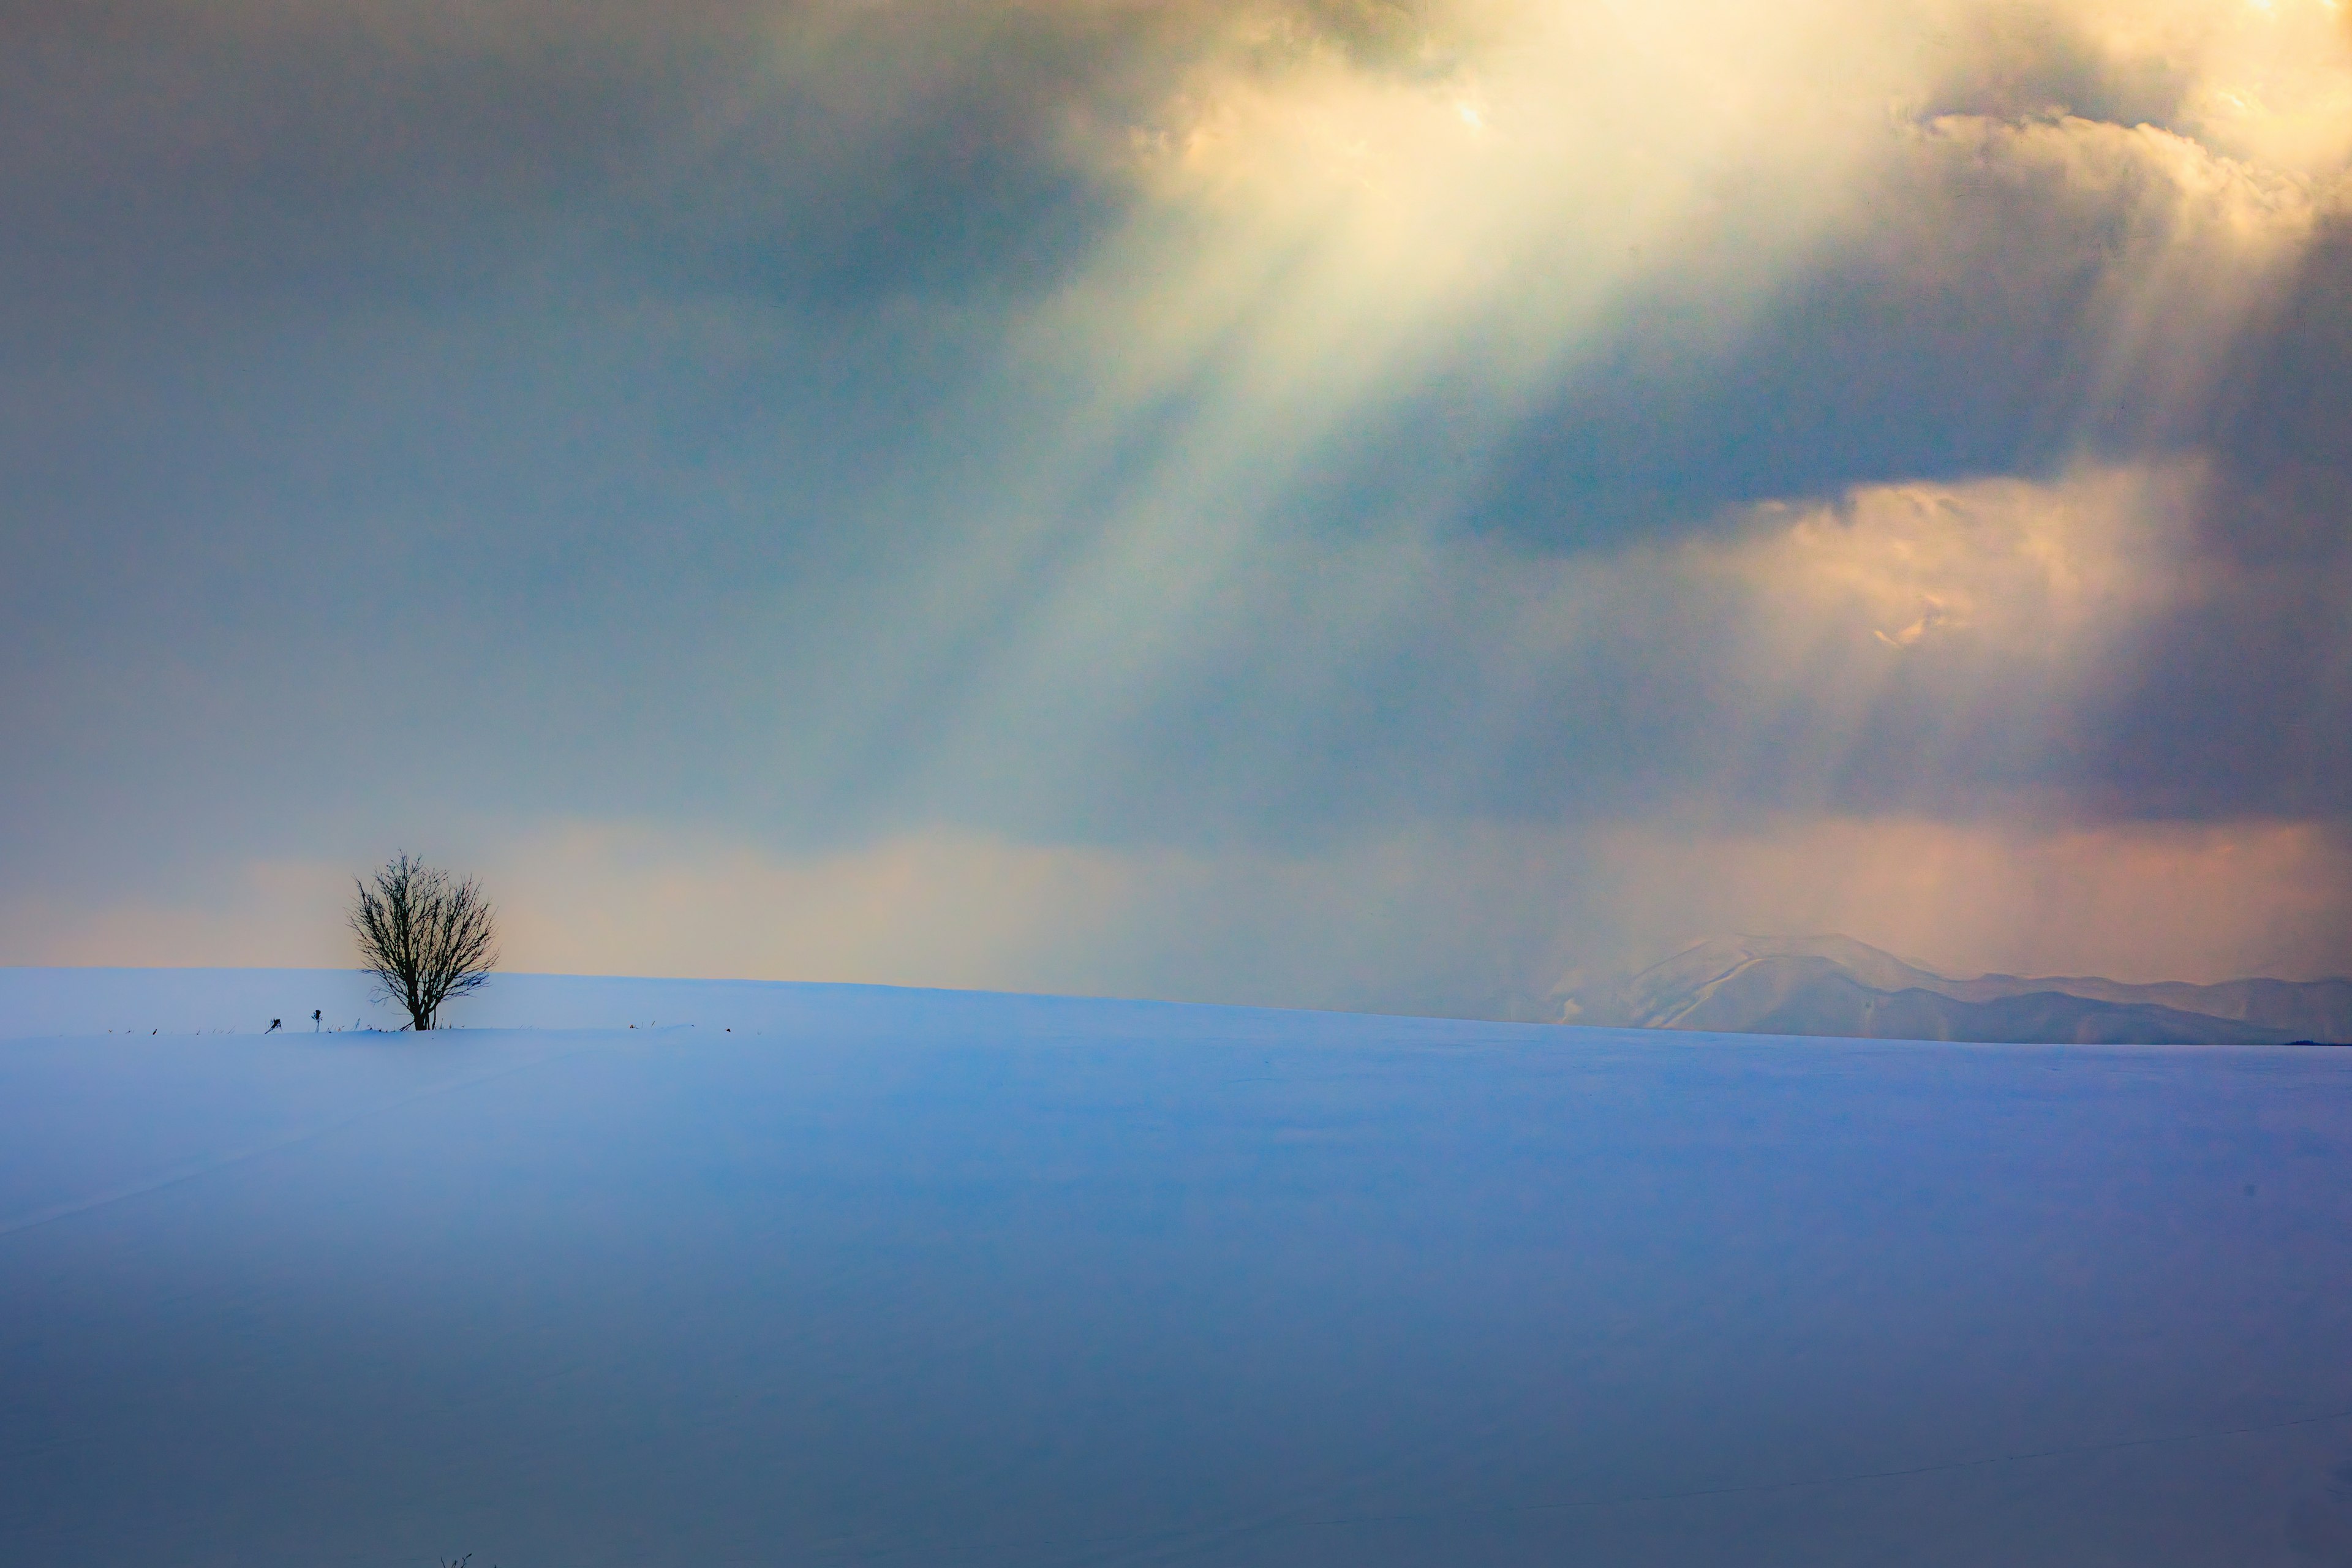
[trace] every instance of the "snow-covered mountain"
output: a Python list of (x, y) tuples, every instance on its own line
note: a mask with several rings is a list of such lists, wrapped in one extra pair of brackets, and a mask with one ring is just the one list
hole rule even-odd
[(2273, 1044), (2300, 1040), (2352, 1041), (2352, 979), (2302, 982), (2247, 978), (2207, 985), (2172, 983), (2135, 985), (2097, 977), (1949, 976), (1843, 935), (1796, 937), (1724, 936), (1708, 939), (1626, 980), (1587, 986), (1568, 994), (1564, 1012), (1570, 1022), (1705, 1031), (2025, 1043)]

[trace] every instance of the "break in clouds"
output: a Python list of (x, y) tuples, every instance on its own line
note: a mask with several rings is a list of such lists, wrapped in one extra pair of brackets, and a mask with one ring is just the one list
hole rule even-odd
[(513, 915), (517, 966), (854, 978), (1539, 1016), (1569, 977), (1648, 962), (1708, 931), (1838, 930), (1944, 965), (2189, 978), (2339, 971), (2352, 938), (2347, 814), (2352, 386), (2352, 22), (2329, 0), (2011, 4), (1243, 4), (275, 5), (18, 5), (0, 21), (6, 522), (2, 955), (14, 962), (341, 962), (330, 910), (347, 870), (404, 845), (479, 866)]

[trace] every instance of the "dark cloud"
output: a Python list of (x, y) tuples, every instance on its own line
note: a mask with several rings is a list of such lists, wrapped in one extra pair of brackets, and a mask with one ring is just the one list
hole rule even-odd
[[(2210, 211), (2149, 153), (2200, 156), (2189, 142), (2168, 147), (2108, 124), (2059, 121), (1932, 121), (1902, 138), (1893, 164), (1857, 197), (1858, 220), (1726, 342), (1693, 342), (1684, 322), (1706, 319), (1710, 302), (1671, 279), (1651, 299), (1634, 301), (1594, 365), (1562, 386), (1501, 449), (1470, 524), (1567, 548), (1715, 522), (1738, 505), (1777, 496), (1830, 495), (1858, 482), (2050, 471), (2087, 453), (2116, 458), (2194, 448), (2229, 438), (2231, 396), (2212, 384), (2248, 326), (2269, 346), (2267, 300), (2240, 298), (2266, 258), (2231, 254), (2227, 216)], [(2340, 389), (2352, 359), (2323, 331), (2289, 352), (2314, 385)], [(1694, 247), (1735, 249), (1739, 237), (1699, 235)], [(2256, 353), (2267, 387), (2283, 373)]]
[(2344, 437), (2352, 428), (2352, 222), (2339, 216), (2328, 221), (2305, 254), (2281, 305), (2235, 344), (2216, 401), (2212, 445), (2231, 475), (2228, 500), (2213, 516), (2212, 540), (2248, 560), (2295, 561), (2335, 556), (2352, 540), (2352, 455)]
[(1406, 68), (1431, 57), (1423, 8), (1368, 0), (1132, 5), (824, 5), (795, 0), (403, 5), (381, 0), (322, 8), (249, 1), (203, 6), (174, 0), (92, 0), (92, 4), (15, 5), (0, 16), (0, 132), (12, 149), (0, 196), (17, 216), (0, 242), (0, 267), (51, 300), (104, 298), (110, 306), (221, 290), (278, 299), (289, 290), (446, 294), (544, 269), (551, 249), (680, 286), (829, 296), (1044, 284), (1074, 262), (1115, 211), (1119, 195), (1101, 184), (1101, 154), (1152, 116), (1202, 56), (1260, 57), (1266, 69), (1327, 49), (1372, 68)]
[(720, 38), (683, 26), (675, 51), (652, 51), (583, 16), (571, 27), (467, 28), (450, 8), (206, 6), (102, 2), (13, 16), (0, 47), (0, 124), (15, 150), (5, 178), (9, 205), (38, 220), (10, 225), (7, 264), (52, 296), (131, 308), (224, 292), (279, 299), (289, 290), (341, 292), (464, 288), (531, 242), (531, 229), (603, 186), (660, 125), (677, 117), (719, 65)]
[(2233, 346), (2229, 374), (2208, 413), (2215, 479), (2198, 517), (2195, 595), (2148, 624), (2121, 665), (2121, 689), (2107, 710), (2085, 716), (2096, 784), (2113, 807), (2136, 815), (2218, 818), (2241, 814), (2352, 817), (2352, 228), (2334, 219), (2306, 253), (2281, 304)]

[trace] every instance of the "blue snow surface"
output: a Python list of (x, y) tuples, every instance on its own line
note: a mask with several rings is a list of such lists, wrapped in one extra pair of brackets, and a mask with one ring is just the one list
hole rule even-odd
[(312, 972), (0, 971), (0, 1563), (43, 1565), (423, 1564), (472, 1552), (475, 1566), (1710, 1564), (2352, 1564), (2352, 1053), (2270, 1048), (2023, 1047), (1708, 1037), (856, 987), (509, 978), (451, 1011), (467, 1030), (310, 1035), (309, 1008), (350, 1023), (362, 983)]

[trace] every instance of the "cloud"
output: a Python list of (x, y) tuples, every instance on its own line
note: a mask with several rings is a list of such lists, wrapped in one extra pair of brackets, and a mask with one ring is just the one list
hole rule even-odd
[[(2092, 818), (2140, 816), (2151, 780), (2118, 777), (2097, 744), (2138, 700), (2132, 672), (2217, 603), (2262, 603), (2279, 584), (2229, 589), (2204, 561), (2199, 531), (2213, 489), (2209, 464), (2183, 458), (2149, 465), (2085, 466), (2047, 481), (2008, 479), (1858, 486), (1834, 501), (1762, 502), (1704, 535), (1554, 556), (1467, 538), (1241, 541), (1205, 581), (1118, 567), (1104, 576), (1151, 584), (1160, 601), (1122, 614), (1024, 614), (1024, 632), (973, 665), (961, 727), (938, 737), (933, 800), (986, 798), (1003, 782), (1007, 828), (1180, 842), (1351, 832), (1444, 816), (1581, 821), (1647, 810), (2071, 813)], [(2274, 805), (2268, 784), (2251, 776), (2203, 815)], [(2222, 666), (2241, 705), (2261, 703), (2262, 663)], [(1134, 620), (1156, 616), (1181, 627), (1144, 660)], [(2176, 772), (2204, 765), (2183, 748)]]
[(1968, 633), (1996, 647), (2057, 658), (2082, 653), (2078, 640), (2104, 630), (2110, 634), (2194, 591), (2183, 563), (2208, 484), (2201, 464), (2191, 461), (2157, 467), (2080, 470), (2049, 485), (2006, 478), (1956, 484), (1860, 486), (1835, 506), (1800, 508), (1771, 502), (1757, 512), (1759, 531), (1727, 552), (1753, 580), (1759, 600), (1790, 606), (1811, 636), (1858, 617), (1881, 641), (1906, 647)]
[[(0, 473), (9, 486), (0, 854), (32, 910), (112, 910), (78, 952), (193, 951), (222, 866), (363, 861), (383, 839), (536, 846), (524, 887), (568, 864), (666, 910), (835, 908), (857, 918), (781, 928), (845, 973), (897, 947), (916, 974), (1151, 990), (1246, 975), (1251, 997), (1523, 993), (1564, 928), (1582, 952), (1643, 877), (1598, 872), (1609, 833), (1746, 845), (1841, 822), (1899, 856), (1929, 824), (2021, 879), (2035, 854), (2146, 864), (2147, 842), (2326, 843), (2348, 813), (2345, 395), (2352, 32), (2323, 0), (1577, 5), (1185, 3), (191, 5), (106, 0), (0, 19), (0, 195), (25, 218), (0, 236)], [(647, 923), (545, 925), (548, 953), (674, 952)], [(1312, 911), (1354, 901), (1434, 912), (1319, 936)], [(1706, 909), (1705, 879), (1676, 870), (1658, 899)]]
[(2165, 84), (2164, 100), (2150, 106), (2174, 129), (2230, 157), (2275, 168), (2310, 173), (2340, 172), (2352, 150), (2352, 96), (2342, 71), (2352, 28), (2336, 0), (2257, 0), (2221, 4), (2172, 0), (2143, 5), (2109, 0), (2078, 0), (2051, 9), (2075, 30), (2110, 79), (2127, 74)]

